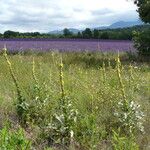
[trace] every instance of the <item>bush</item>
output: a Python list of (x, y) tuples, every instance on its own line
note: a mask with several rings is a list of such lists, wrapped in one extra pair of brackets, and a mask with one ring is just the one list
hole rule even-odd
[(132, 33), (134, 34), (134, 44), (137, 49), (139, 55), (146, 56), (150, 56), (150, 29), (146, 29), (148, 30), (145, 30), (141, 32), (136, 32)]

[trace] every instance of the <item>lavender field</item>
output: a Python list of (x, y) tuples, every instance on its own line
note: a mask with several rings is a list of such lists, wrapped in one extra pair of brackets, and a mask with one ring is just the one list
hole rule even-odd
[(37, 39), (23, 39), (25, 40), (17, 39), (18, 40), (10, 39), (8, 40), (0, 40), (0, 49), (4, 49), (3, 48), (5, 44), (7, 48), (9, 51), (23, 51), (28, 50), (47, 51), (55, 50), (64, 51), (82, 51), (86, 50), (93, 51), (132, 51), (134, 50), (133, 43), (132, 41), (118, 40), (100, 40), (74, 39), (43, 39), (45, 40)]

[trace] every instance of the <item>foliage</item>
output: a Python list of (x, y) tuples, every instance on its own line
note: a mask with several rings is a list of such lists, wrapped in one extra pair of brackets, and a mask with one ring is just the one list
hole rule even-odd
[[(30, 121), (34, 124), (38, 124), (41, 128), (41, 124), (42, 125), (46, 123), (46, 119), (47, 115), (48, 112), (45, 112), (45, 109), (46, 111), (48, 107), (50, 109), (49, 104), (50, 103), (50, 99), (51, 99), (50, 95), (47, 90), (47, 87), (45, 83), (42, 84), (44, 85), (40, 85), (40, 84), (37, 78), (35, 68), (35, 62), (33, 57), (32, 68), (32, 73), (33, 79), (34, 81), (33, 86), (31, 90), (31, 97), (32, 101), (30, 102), (29, 113), (29, 117)], [(48, 110), (50, 111), (52, 110), (50, 110)]]
[(76, 126), (77, 116), (77, 110), (73, 108), (73, 106), (70, 100), (70, 98), (65, 97), (58, 100), (60, 101), (57, 108), (56, 109), (54, 113), (52, 118), (52, 122), (50, 123), (48, 127), (50, 143), (53, 144), (61, 144), (65, 146), (66, 146), (70, 145), (72, 140), (74, 140), (74, 127)]
[(78, 141), (82, 146), (90, 149), (94, 149), (97, 148), (98, 145), (101, 139), (102, 140), (105, 136), (106, 138), (107, 132), (106, 133), (105, 128), (102, 124), (98, 124), (97, 120), (98, 120), (95, 115), (91, 113), (92, 114), (84, 115), (78, 115), (78, 118), (75, 130), (75, 137), (76, 141)]
[(49, 107), (49, 103), (50, 97), (45, 87), (46, 87), (44, 84), (44, 87), (39, 85), (38, 80), (36, 76), (35, 69), (35, 63), (33, 59), (33, 64), (32, 73), (34, 81), (33, 92), (31, 90), (31, 97), (32, 101), (30, 103), (22, 96), (22, 92), (19, 86), (18, 81), (14, 73), (11, 63), (8, 58), (7, 54), (7, 50), (5, 49), (4, 55), (6, 60), (7, 61), (11, 76), (13, 80), (17, 90), (17, 94), (16, 111), (20, 122), (23, 127), (27, 127), (30, 121), (31, 122), (35, 124), (37, 124), (38, 123), (40, 127), (40, 124), (44, 124), (45, 118), (47, 116), (46, 113), (48, 113), (44, 111), (45, 108)]
[(11, 62), (10, 62), (8, 57), (7, 54), (7, 50), (8, 49), (4, 48), (4, 56), (8, 65), (9, 71), (15, 85), (16, 86), (17, 96), (16, 108), (17, 114), (19, 118), (19, 120), (22, 126), (26, 126), (27, 125), (28, 115), (29, 106), (27, 102), (26, 101), (26, 100), (22, 95), (18, 82), (18, 81), (14, 73)]
[(93, 31), (93, 37), (94, 39), (98, 39), (100, 35), (99, 30), (95, 29)]
[(135, 140), (133, 136), (128, 137), (126, 136), (121, 136), (120, 133), (116, 133), (114, 130), (113, 133), (112, 142), (114, 150), (139, 150), (139, 148), (137, 144), (136, 145)]
[[(46, 119), (50, 118), (48, 114), (51, 110), (50, 102), (51, 98), (47, 90), (46, 91), (47, 86), (45, 84), (41, 86), (35, 84), (31, 90), (31, 96), (32, 102), (31, 100), (29, 104), (28, 119), (31, 123), (36, 124), (40, 127), (47, 123)], [(49, 111), (47, 110), (49, 107)]]
[(61, 97), (59, 101), (58, 106), (56, 109), (52, 118), (52, 122), (50, 123), (48, 129), (49, 127), (50, 132), (49, 134), (51, 142), (52, 140), (56, 145), (56, 143), (61, 144), (65, 146), (71, 145), (70, 144), (74, 137), (74, 128), (72, 127), (76, 126), (77, 116), (77, 110), (73, 108), (73, 106), (70, 98), (65, 96), (64, 82), (63, 75), (63, 64), (61, 61), (60, 68), (60, 81), (61, 93)]
[(103, 32), (101, 35), (101, 39), (109, 39), (109, 35), (108, 32)]
[(87, 28), (82, 32), (83, 38), (88, 38), (86, 39), (92, 38), (92, 32), (90, 28)]
[[(122, 79), (122, 75), (121, 64), (119, 56), (119, 54), (118, 53), (117, 64), (117, 72), (119, 80), (121, 92), (122, 92), (122, 100), (118, 102), (117, 106), (116, 104), (117, 109), (115, 113), (116, 118), (117, 116), (118, 121), (121, 131), (128, 135), (135, 133), (135, 131), (140, 130), (142, 132), (144, 132), (143, 122), (144, 116), (143, 112), (140, 109), (140, 105), (137, 104), (133, 101), (127, 99), (125, 91), (125, 87)], [(130, 67), (131, 75), (132, 75), (131, 65)], [(134, 77), (132, 76), (131, 76), (132, 78)]]
[(134, 0), (135, 3), (138, 7), (138, 11), (141, 19), (146, 23), (150, 23), (150, 1), (148, 0)]
[(63, 33), (64, 37), (71, 37), (72, 36), (72, 32), (70, 32), (70, 30), (66, 28), (63, 30)]
[[(33, 55), (29, 54), (25, 55), (19, 54), (7, 56), (13, 65), (13, 71), (17, 80), (21, 94), (25, 99), (29, 105), (28, 112), (28, 125), (26, 129), (27, 133), (31, 140), (33, 149), (46, 149), (50, 146), (50, 149), (71, 149), (72, 147), (75, 149), (114, 149), (118, 150), (125, 149), (138, 149), (137, 143), (142, 150), (148, 148), (149, 129), (149, 103), (150, 89), (149, 85), (150, 79), (149, 75), (150, 71), (148, 64), (135, 62), (128, 62), (126, 54), (120, 53), (119, 57), (114, 53), (85, 52), (77, 53), (79, 52), (66, 53), (52, 52), (50, 53), (34, 53), (36, 63), (32, 59)], [(6, 115), (16, 128), (17, 119), (15, 115), (16, 109), (13, 104), (13, 99), (18, 96), (14, 93), (16, 86), (11, 82), (12, 78), (10, 74), (10, 67), (2, 55), (0, 57), (0, 62), (1, 66), (0, 75), (0, 94), (2, 98), (0, 105), (0, 128), (5, 120)], [(58, 69), (58, 61), (60, 61), (60, 55), (62, 56), (63, 60)], [(141, 132), (135, 132), (144, 128), (145, 131), (141, 136)], [(143, 112), (144, 114), (144, 123), (143, 120)], [(11, 134), (14, 130), (10, 130)]]
[(121, 129), (122, 129), (121, 131), (125, 133), (127, 135), (129, 135), (135, 133), (136, 131), (140, 131), (144, 133), (143, 120), (144, 122), (144, 115), (142, 111), (140, 109), (140, 105), (139, 105), (132, 101), (127, 102), (123, 101), (120, 101), (117, 106), (118, 107), (115, 113), (115, 115), (117, 118), (118, 119), (118, 123)]
[(144, 30), (140, 32), (134, 32), (134, 40), (135, 46), (137, 49), (139, 55), (148, 56), (150, 56), (150, 29), (146, 29), (148, 30)]
[(17, 131), (9, 130), (9, 128), (5, 126), (1, 131), (0, 129), (0, 149), (3, 150), (30, 150), (31, 148), (31, 141), (27, 139), (26, 139), (24, 131), (22, 128), (19, 128)]
[(135, 31), (142, 31), (149, 28), (149, 25), (136, 25), (138, 26), (124, 28), (112, 29), (103, 29), (105, 30), (94, 29), (94, 30), (87, 28), (84, 30), (77, 33), (72, 33), (69, 29), (65, 28), (61, 34), (42, 33), (36, 32), (27, 33), (23, 33), (12, 31), (5, 31), (4, 34), (0, 34), (0, 39), (4, 38), (7, 39), (42, 39), (50, 39), (67, 38), (82, 38), (87, 39), (85, 38), (92, 39), (106, 39), (123, 40), (132, 40), (133, 36), (132, 32)]
[[(139, 55), (148, 56), (149, 58), (150, 54), (150, 28), (146, 29), (148, 30), (144, 30), (140, 32), (135, 32), (134, 36), (135, 46), (137, 48)], [(150, 23), (150, 1), (148, 0), (134, 0), (135, 3), (138, 7), (138, 11), (141, 19), (146, 23)]]

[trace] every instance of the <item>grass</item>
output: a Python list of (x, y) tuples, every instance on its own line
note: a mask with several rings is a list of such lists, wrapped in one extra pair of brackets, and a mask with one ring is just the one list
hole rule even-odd
[[(111, 53), (92, 53), (88, 52), (78, 53), (72, 52), (68, 53), (51, 52), (47, 53), (38, 53), (9, 55), (8, 57), (10, 61), (21, 91), (23, 96), (30, 107), (28, 114), (29, 118), (25, 130), (26, 134), (26, 138), (32, 140), (32, 146), (38, 149), (46, 149), (50, 147), (53, 149), (97, 149), (119, 149), (119, 144), (115, 145), (115, 143), (121, 143), (121, 148), (123, 143), (132, 146), (128, 149), (134, 149), (138, 147), (141, 149), (149, 149), (150, 145), (150, 132), (149, 128), (150, 124), (149, 116), (150, 108), (150, 67), (148, 63), (141, 63), (130, 61), (126, 54), (120, 54), (120, 58), (122, 63), (120, 67), (121, 81), (123, 85), (120, 86), (120, 81), (117, 74), (117, 64), (115, 60), (118, 55)], [(3, 55), (0, 55), (0, 62), (0, 126), (2, 129), (7, 119), (12, 125), (9, 130), (16, 129), (19, 124), (20, 125), (15, 105), (17, 102), (16, 88), (11, 77), (7, 63)], [(145, 132), (143, 133), (135, 129), (132, 133), (126, 134), (128, 133), (121, 128), (124, 126), (114, 114), (116, 110), (120, 112), (118, 108), (118, 103), (124, 99), (122, 92), (122, 88), (124, 88), (125, 95), (127, 100), (140, 104), (141, 110), (144, 114), (144, 119), (143, 124)], [(65, 91), (65, 94), (71, 103), (71, 108), (69, 103), (69, 110), (65, 107), (66, 111), (71, 115), (71, 110), (77, 110), (77, 114), (72, 118), (77, 120), (75, 123), (69, 122), (69, 129), (64, 131), (63, 135), (68, 137), (70, 132), (74, 131), (73, 139), (70, 140), (69, 145), (61, 141), (61, 139), (56, 138), (54, 142), (51, 135), (56, 131), (50, 129), (48, 126), (53, 123), (53, 116), (57, 114), (61, 105), (59, 102), (62, 96), (62, 87)], [(59, 68), (61, 57), (63, 61), (63, 76), (64, 88), (60, 84), (60, 68)], [(38, 81), (38, 89), (33, 74), (33, 56), (35, 61), (34, 69), (34, 73)], [(62, 126), (59, 129), (59, 134), (62, 134)], [(63, 127), (68, 127), (64, 121)], [(62, 121), (61, 114), (58, 121)], [(57, 128), (61, 123), (55, 124)], [(116, 142), (115, 135), (118, 137)], [(125, 142), (121, 141), (125, 138)], [(128, 139), (134, 139), (133, 141)], [(134, 138), (131, 137), (132, 134)]]

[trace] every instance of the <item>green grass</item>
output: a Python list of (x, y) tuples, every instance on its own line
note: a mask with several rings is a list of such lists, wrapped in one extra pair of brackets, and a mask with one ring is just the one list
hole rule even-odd
[[(113, 145), (112, 143), (113, 131), (118, 132), (120, 125), (114, 115), (117, 105), (123, 98), (117, 72), (115, 59), (117, 58), (116, 54), (110, 53), (88, 53), (90, 52), (78, 53), (73, 52), (67, 53), (58, 53), (50, 52), (52, 53), (35, 54), (37, 53), (23, 55), (17, 54), (8, 56), (11, 63), (21, 91), (26, 100), (29, 105), (33, 105), (35, 96), (36, 97), (34, 89), (35, 83), (32, 73), (32, 59), (35, 58), (35, 73), (42, 91), (41, 96), (37, 95), (42, 99), (46, 99), (44, 94), (48, 92), (48, 99), (45, 106), (40, 110), (36, 107), (29, 112), (31, 116), (36, 112), (44, 116), (41, 121), (34, 122), (34, 116), (32, 121), (30, 118), (26, 129), (28, 139), (32, 140), (33, 146), (37, 149), (43, 149), (49, 147), (59, 149), (64, 148), (64, 145), (60, 144), (51, 144), (49, 137), (50, 131), (47, 131), (47, 125), (52, 121), (52, 117), (56, 110), (59, 104), (58, 102), (61, 96), (59, 65), (61, 56), (62, 57), (64, 66), (63, 69), (63, 75), (65, 92), (71, 101), (74, 108), (78, 110), (78, 117), (79, 117), (77, 125), (73, 128), (75, 132), (73, 143), (69, 149), (111, 149)], [(145, 134), (138, 131), (134, 132), (135, 140), (140, 149), (150, 149), (150, 118), (149, 120), (150, 112), (150, 67), (147, 63), (130, 62), (127, 55), (123, 54), (120, 54), (123, 68), (121, 74), (122, 79), (125, 87), (125, 93), (128, 101), (132, 100), (141, 105), (141, 109), (144, 113), (144, 122)], [(18, 125), (19, 123), (15, 105), (17, 102), (16, 88), (11, 77), (7, 63), (4, 57), (1, 54), (0, 59), (0, 127), (3, 127), (6, 119), (10, 121), (14, 130), (17, 123)], [(122, 130), (121, 133), (123, 137), (128, 136)], [(125, 140), (131, 142), (126, 137)], [(131, 63), (132, 68), (129, 67)], [(108, 65), (110, 60), (110, 66)]]

